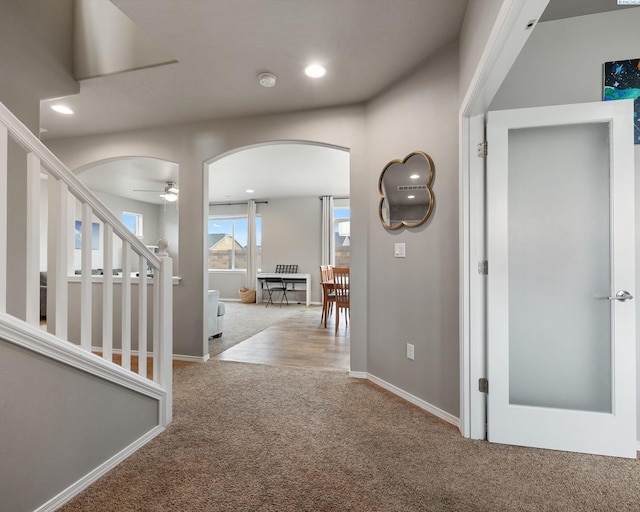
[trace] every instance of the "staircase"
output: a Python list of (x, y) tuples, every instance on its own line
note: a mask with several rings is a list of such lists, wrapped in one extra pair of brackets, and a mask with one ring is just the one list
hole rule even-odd
[[(123, 225), (121, 221), (56, 158), (4, 105), (0, 102), (0, 341), (19, 348), (20, 353), (34, 354), (73, 369), (97, 383), (158, 402), (151, 410), (157, 412), (157, 418), (144, 434), (133, 442), (127, 439), (125, 449), (119, 450), (79, 479), (39, 499), (37, 510), (54, 510), (164, 429), (172, 421), (172, 261), (166, 253), (166, 245), (159, 241), (160, 253), (155, 255)], [(15, 234), (11, 239), (7, 203), (10, 194), (21, 193), (9, 188), (10, 157), (18, 146), (26, 156), (26, 230), (17, 250), (24, 251), (25, 275), (24, 288), (16, 292), (15, 281), (7, 278), (17, 271), (8, 265), (8, 249), (16, 250)], [(43, 266), (47, 272), (47, 291), (46, 325), (42, 324), (40, 316), (40, 271)], [(96, 253), (92, 248), (92, 227), (95, 223), (99, 226), (102, 261), (96, 265)], [(70, 285), (79, 286), (80, 290), (80, 310), (70, 309)], [(79, 339), (69, 339), (69, 318), (78, 316), (80, 325)], [(41, 243), (47, 240), (46, 265), (41, 263)], [(75, 245), (78, 235), (75, 231), (77, 220), (81, 221), (80, 249)], [(42, 179), (47, 179), (46, 197), (41, 197)], [(15, 307), (14, 297), (25, 297), (25, 303)], [(79, 273), (73, 262), (79, 252), (81, 264)], [(119, 425), (115, 419), (114, 424), (105, 428), (117, 432)], [(48, 205), (46, 214), (40, 210), (44, 203)]]

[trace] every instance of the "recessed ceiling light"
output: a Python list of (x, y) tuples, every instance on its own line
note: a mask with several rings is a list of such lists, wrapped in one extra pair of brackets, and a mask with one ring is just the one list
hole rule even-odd
[(51, 109), (57, 112), (62, 114), (69, 115), (74, 114), (74, 111), (68, 107), (64, 105), (58, 104), (51, 106)]
[(310, 77), (315, 78), (323, 77), (326, 73), (326, 68), (318, 64), (313, 64), (305, 68), (305, 74)]
[(247, 189), (246, 192), (247, 193), (252, 194), (250, 193), (254, 193), (254, 190), (252, 189)]
[(420, 176), (417, 174), (412, 174), (410, 177), (410, 179), (414, 180), (419, 178)]
[(408, 199), (415, 199), (415, 195), (410, 195), (409, 194)]

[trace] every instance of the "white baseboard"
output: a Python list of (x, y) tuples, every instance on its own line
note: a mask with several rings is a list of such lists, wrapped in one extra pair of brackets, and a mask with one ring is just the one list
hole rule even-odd
[(137, 440), (115, 455), (47, 502), (36, 509), (35, 512), (45, 512), (54, 511), (61, 506), (70, 500), (124, 460), (163, 431), (165, 427), (157, 426)]
[(348, 374), (354, 378), (366, 379), (373, 383), (402, 398), (441, 419), (459, 428), (460, 423), (460, 419), (443, 410), (419, 398), (414, 396), (407, 392), (375, 376), (366, 372), (353, 372), (353, 371)]
[(173, 360), (185, 361), (190, 362), (196, 362), (203, 363), (209, 360), (211, 355), (207, 354), (204, 356), (194, 356), (188, 355), (174, 354), (173, 356)]

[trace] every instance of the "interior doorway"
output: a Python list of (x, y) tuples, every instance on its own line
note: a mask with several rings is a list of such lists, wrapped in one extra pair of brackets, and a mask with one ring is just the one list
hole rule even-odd
[[(313, 365), (310, 355), (330, 352), (328, 345), (314, 345), (308, 330), (317, 328), (334, 335), (334, 329), (320, 325), (322, 299), (319, 270), (322, 263), (322, 196), (332, 197), (334, 207), (331, 223), (334, 257), (348, 266), (351, 235), (349, 219), (349, 151), (345, 148), (305, 141), (275, 141), (270, 143), (247, 146), (220, 155), (205, 163), (208, 182), (207, 252), (208, 268), (204, 279), (208, 290), (218, 290), (222, 302), (228, 302), (230, 310), (236, 311), (240, 287), (255, 289), (258, 303), (244, 309), (261, 307), (260, 315), (277, 310), (300, 310), (296, 315), (300, 329), (290, 323), (288, 331), (304, 342), (298, 343), (298, 351), (284, 354), (273, 338), (263, 335), (261, 339), (253, 339), (254, 348), (261, 344), (274, 354), (281, 353), (281, 363), (296, 361), (301, 365)], [(275, 273), (279, 266), (295, 267), (297, 275), (308, 275), (309, 291), (304, 281), (290, 284), (286, 294), (288, 302), (279, 303), (280, 294), (273, 306), (262, 303), (262, 282), (250, 273), (251, 262), (257, 272)], [(341, 351), (339, 367), (349, 368), (349, 333), (346, 329), (333, 338), (333, 350)], [(255, 204), (256, 249), (253, 261), (247, 263), (245, 253), (249, 254), (247, 228), (251, 224), (249, 202)], [(242, 346), (218, 357), (250, 358), (251, 350), (240, 353)], [(210, 354), (219, 351), (210, 344)], [(224, 332), (217, 343), (224, 343)], [(260, 350), (254, 349), (252, 357)], [(308, 300), (311, 306), (303, 306)]]

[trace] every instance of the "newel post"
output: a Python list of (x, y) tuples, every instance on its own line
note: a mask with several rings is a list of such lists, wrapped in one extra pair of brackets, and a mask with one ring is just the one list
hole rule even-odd
[(159, 331), (159, 357), (160, 361), (159, 368), (159, 383), (167, 393), (167, 398), (166, 405), (163, 416), (160, 420), (164, 422), (164, 427), (172, 421), (172, 375), (173, 340), (172, 336), (173, 330), (172, 280), (173, 272), (172, 268), (173, 264), (171, 259), (166, 251), (168, 244), (167, 239), (162, 239), (158, 241), (159, 252), (158, 256), (161, 262), (159, 289)]

